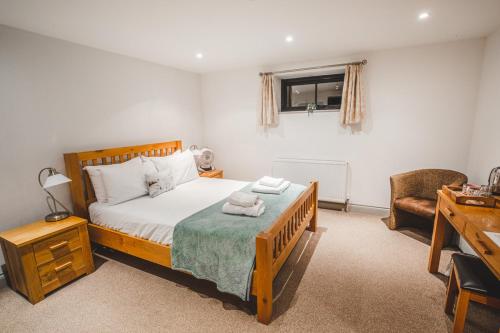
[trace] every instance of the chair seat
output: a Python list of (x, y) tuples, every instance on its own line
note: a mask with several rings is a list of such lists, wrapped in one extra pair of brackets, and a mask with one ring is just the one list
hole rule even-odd
[(409, 212), (427, 219), (432, 220), (434, 219), (437, 201), (418, 197), (406, 197), (402, 198), (394, 200), (394, 206), (399, 209), (405, 211)]
[(489, 269), (481, 260), (481, 259), (475, 256), (459, 253), (452, 254), (452, 257), (458, 278), (460, 282), (460, 288), (477, 293), (483, 294), (491, 297), (500, 298), (500, 282)]

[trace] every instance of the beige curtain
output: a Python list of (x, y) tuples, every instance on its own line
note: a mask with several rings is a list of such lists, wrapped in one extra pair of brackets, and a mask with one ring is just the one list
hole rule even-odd
[(259, 121), (259, 125), (265, 128), (278, 126), (279, 121), (278, 116), (278, 107), (276, 101), (276, 92), (275, 94), (276, 87), (273, 76), (272, 74), (262, 74), (261, 100), (261, 104)]
[(363, 117), (365, 113), (365, 107), (364, 94), (362, 82), (362, 78), (363, 64), (358, 64), (356, 65), (348, 65), (346, 66), (343, 90), (342, 102), (340, 112), (340, 118), (342, 126), (348, 126), (361, 123)]

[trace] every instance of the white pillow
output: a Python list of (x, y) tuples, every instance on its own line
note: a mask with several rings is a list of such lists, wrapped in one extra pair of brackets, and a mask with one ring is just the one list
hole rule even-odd
[(150, 173), (156, 172), (156, 169), (154, 165), (151, 161), (145, 160), (137, 157), (130, 160), (120, 164), (89, 166), (83, 167), (88, 173), (90, 177), (96, 198), (99, 203), (108, 203), (108, 194), (105, 186), (103, 180), (102, 174), (102, 170), (109, 170), (121, 167), (125, 165), (132, 164), (137, 164), (138, 161), (141, 161), (142, 166), (144, 175)]
[(158, 157), (160, 156), (152, 157), (148, 157), (141, 155), (141, 158), (145, 161), (147, 160), (152, 162), (155, 167), (156, 171), (161, 171), (171, 167), (171, 161), (177, 158), (182, 152), (179, 149), (172, 154), (167, 156)]
[(158, 171), (160, 172), (166, 169), (171, 169), (174, 179), (176, 186), (198, 178), (199, 178), (199, 174), (196, 165), (194, 157), (190, 150), (187, 150), (183, 152), (177, 152), (172, 155), (163, 157), (151, 157), (149, 158), (154, 164)]
[(88, 172), (96, 198), (99, 203), (105, 203), (107, 202), (107, 198), (103, 182), (102, 183), (102, 178), (100, 169), (100, 166), (87, 166), (83, 168)]
[(113, 167), (105, 168), (100, 169), (102, 179), (107, 196), (107, 202), (110, 204), (116, 204), (142, 196), (148, 193), (145, 178), (145, 166), (144, 166), (141, 158), (135, 158), (125, 163), (113, 165)]

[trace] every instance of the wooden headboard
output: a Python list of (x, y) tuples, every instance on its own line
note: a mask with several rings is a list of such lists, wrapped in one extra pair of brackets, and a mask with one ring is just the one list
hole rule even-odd
[(159, 143), (125, 147), (103, 149), (101, 150), (89, 151), (64, 154), (66, 170), (66, 175), (71, 179), (70, 186), (73, 205), (74, 215), (88, 219), (88, 206), (97, 200), (87, 172), (84, 172), (83, 167), (91, 165), (105, 165), (121, 163), (131, 159), (140, 155), (149, 156), (164, 156), (172, 154), (176, 151), (182, 149), (182, 141), (174, 141)]

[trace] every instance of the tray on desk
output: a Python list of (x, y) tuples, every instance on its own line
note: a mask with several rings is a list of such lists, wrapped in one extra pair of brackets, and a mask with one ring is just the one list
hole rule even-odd
[(458, 204), (485, 207), (496, 207), (496, 203), (497, 199), (493, 196), (488, 197), (484, 196), (477, 196), (467, 195), (462, 192), (462, 187), (457, 186), (453, 186), (443, 185), (442, 189), (444, 193), (448, 195), (452, 200)]

